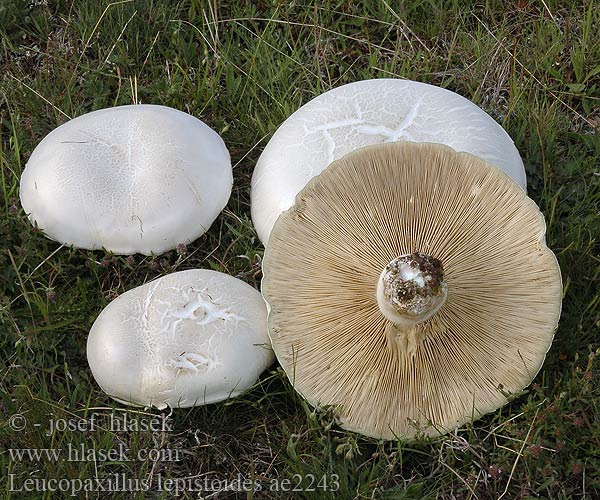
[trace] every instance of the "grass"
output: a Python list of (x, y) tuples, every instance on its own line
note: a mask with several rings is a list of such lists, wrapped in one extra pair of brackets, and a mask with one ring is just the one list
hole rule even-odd
[[(168, 478), (248, 479), (261, 490), (204, 492), (205, 498), (399, 499), (600, 498), (600, 387), (599, 383), (600, 279), (600, 4), (596, 2), (516, 1), (451, 2), (411, 1), (258, 2), (56, 0), (48, 1), (3, 0), (0, 6), (0, 160), (1, 164), (0, 223), (0, 354), (5, 362), (0, 372), (1, 497), (7, 499), (95, 498), (168, 499), (176, 495), (163, 489)], [(565, 287), (561, 322), (544, 367), (526, 393), (498, 411), (451, 434), (423, 443), (378, 442), (339, 430), (329, 412), (314, 411), (298, 398), (276, 364), (247, 395), (224, 403), (172, 412), (168, 432), (108, 429), (108, 416), (128, 412), (133, 419), (149, 419), (161, 412), (121, 408), (101, 392), (93, 380), (85, 358), (86, 335), (97, 314), (116, 295), (165, 273), (200, 266), (233, 274), (259, 287), (262, 248), (249, 219), (249, 188), (252, 169), (271, 134), (286, 117), (311, 98), (332, 87), (360, 79), (393, 76), (414, 79), (448, 88), (476, 102), (508, 130), (522, 155), (527, 170), (529, 193), (547, 217), (547, 242), (559, 258)], [(67, 119), (100, 108), (137, 102), (163, 104), (197, 115), (222, 134), (233, 158), (235, 185), (228, 207), (207, 234), (181, 253), (171, 252), (154, 258), (118, 256), (61, 247), (30, 226), (18, 201), (19, 177), (33, 148), (44, 136)], [(62, 486), (115, 475), (149, 483), (135, 492), (52, 492), (49, 483), (14, 492), (29, 480), (68, 479)], [(69, 445), (107, 451), (122, 445), (134, 459), (63, 461), (44, 456), (18, 459), (8, 449), (67, 449)], [(67, 419), (84, 424), (96, 413), (98, 428), (48, 431), (51, 420)], [(177, 456), (137, 457), (138, 450), (167, 449)], [(10, 415), (24, 415), (27, 430), (17, 432)], [(176, 498), (201, 498), (189, 489)], [(300, 484), (299, 492), (284, 491)]]

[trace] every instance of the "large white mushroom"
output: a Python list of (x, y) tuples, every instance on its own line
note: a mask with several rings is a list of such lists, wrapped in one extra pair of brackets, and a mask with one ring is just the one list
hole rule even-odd
[(188, 114), (168, 107), (152, 105), (129, 105), (95, 111), (70, 120), (48, 134), (34, 150), (21, 177), (20, 192), (21, 203), (30, 220), (43, 230), (48, 237), (65, 244), (88, 249), (104, 249), (121, 254), (158, 254), (194, 240), (206, 231), (228, 202), (232, 186), (232, 172), (229, 154), (220, 136), (203, 122)]
[(103, 310), (94, 323), (88, 337), (87, 350), (88, 361), (95, 379), (105, 392), (118, 401), (135, 405), (165, 407), (188, 407), (220, 401), (240, 394), (253, 385), (259, 376), (274, 360), (267, 331), (265, 304), (259, 292), (243, 281), (216, 271), (198, 269), (173, 273), (128, 291), (118, 297)]
[(504, 405), (509, 394), (518, 394), (538, 373), (551, 344), (561, 311), (562, 281), (557, 258), (546, 245), (544, 216), (535, 204), (508, 175), (479, 158), (438, 144), (401, 143), (367, 146), (333, 162), (325, 171), (310, 181), (297, 197), (293, 207), (278, 217), (263, 259), (263, 294), (269, 306), (269, 332), (276, 355), (295, 388), (312, 404), (332, 406), (344, 428), (378, 438), (411, 440), (421, 435), (439, 435)]
[(251, 196), (252, 221), (261, 240), (266, 246), (273, 226), (279, 215), (293, 205), (295, 197), (310, 179), (322, 172), (331, 162), (360, 147), (386, 142), (405, 141), (438, 143), (447, 145), (460, 152), (467, 152), (486, 160), (512, 177), (522, 188), (526, 189), (526, 176), (521, 158), (511, 139), (501, 126), (475, 104), (455, 93), (435, 86), (407, 80), (391, 79), (376, 79), (356, 82), (333, 89), (315, 98), (293, 113), (277, 130), (261, 154), (252, 177)]

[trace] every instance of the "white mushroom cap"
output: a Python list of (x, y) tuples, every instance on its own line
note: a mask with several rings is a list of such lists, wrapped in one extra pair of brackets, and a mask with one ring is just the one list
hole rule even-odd
[(164, 407), (188, 407), (220, 401), (244, 392), (254, 384), (259, 376), (274, 360), (267, 332), (265, 304), (259, 292), (243, 281), (215, 271), (200, 269), (177, 272), (125, 292), (106, 307), (93, 324), (87, 343), (87, 357), (94, 377), (104, 392), (120, 402), (137, 405)]
[(521, 158), (511, 138), (500, 125), (475, 104), (455, 93), (435, 86), (407, 80), (393, 79), (375, 79), (356, 82), (335, 88), (315, 98), (293, 113), (277, 130), (260, 156), (252, 177), (251, 194), (252, 219), (260, 240), (266, 245), (273, 226), (278, 216), (293, 205), (295, 197), (311, 178), (319, 174), (333, 161), (356, 149), (378, 143), (400, 141), (425, 142), (445, 144), (460, 152), (467, 152), (486, 160), (506, 173), (526, 190), (526, 176)]
[(100, 110), (83, 115), (67, 122), (49, 133), (34, 150), (21, 177), (20, 192), (22, 206), (32, 222), (37, 224), (48, 237), (65, 244), (88, 249), (104, 249), (121, 254), (158, 254), (194, 240), (205, 232), (228, 202), (232, 185), (232, 172), (229, 154), (220, 136), (204, 123), (189, 114), (168, 107), (152, 105), (131, 105)]

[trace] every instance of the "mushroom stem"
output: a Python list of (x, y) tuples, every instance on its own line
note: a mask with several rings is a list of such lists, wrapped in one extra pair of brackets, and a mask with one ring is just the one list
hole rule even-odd
[(445, 302), (447, 297), (447, 285), (444, 279), (444, 271), (441, 261), (427, 254), (416, 252), (411, 254), (406, 254), (396, 257), (386, 265), (379, 277), (376, 295), (378, 304), (382, 314), (396, 325), (411, 326), (424, 322), (435, 314)]

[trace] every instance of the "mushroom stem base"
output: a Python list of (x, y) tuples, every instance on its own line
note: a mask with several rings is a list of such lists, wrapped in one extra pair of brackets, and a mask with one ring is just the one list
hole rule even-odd
[(379, 307), (384, 316), (397, 325), (410, 326), (420, 324), (433, 316), (442, 306), (445, 302), (447, 297), (447, 285), (444, 279), (444, 271), (441, 261), (427, 254), (416, 252), (411, 254), (405, 254), (397, 257), (388, 263), (380, 275), (377, 287), (376, 296)]

